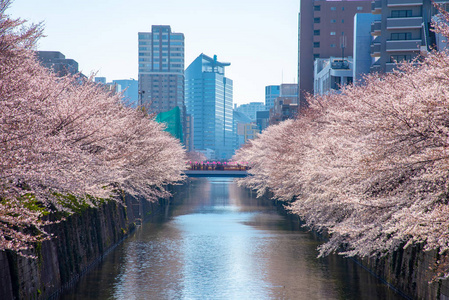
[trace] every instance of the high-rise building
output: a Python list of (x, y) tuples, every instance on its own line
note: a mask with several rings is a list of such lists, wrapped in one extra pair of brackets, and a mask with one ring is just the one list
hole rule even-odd
[[(374, 63), (371, 66), (371, 72), (390, 72), (397, 67), (397, 63), (404, 60), (409, 61), (421, 55), (425, 55), (433, 47), (438, 44), (434, 33), (429, 29), (432, 17), (438, 12), (433, 5), (431, 0), (397, 0), (381, 1), (377, 0), (373, 1), (372, 14), (380, 15), (380, 19), (373, 22), (371, 26), (371, 33), (374, 38), (371, 47), (371, 55), (374, 59)], [(448, 3), (449, 1), (436, 1), (434, 2)]]
[(162, 25), (153, 25), (150, 32), (140, 32), (138, 33), (139, 87), (139, 104), (147, 109), (149, 113), (155, 114), (171, 110), (175, 107), (180, 107), (183, 119), (185, 115), (184, 92), (184, 34), (172, 32), (170, 26)]
[(357, 1), (349, 0), (343, 0), (339, 1), (331, 0), (301, 0), (300, 4), (299, 25), (298, 78), (300, 106), (306, 105), (305, 100), (305, 93), (313, 93), (313, 82), (314, 60), (318, 58), (343, 57), (353, 55), (353, 31), (354, 17), (355, 13), (371, 12), (371, 0), (361, 0)]
[(208, 148), (214, 151), (216, 159), (229, 159), (233, 154), (235, 150), (234, 143), (233, 118), (233, 83), (231, 79), (225, 77), (225, 68), (231, 64), (229, 63), (218, 62), (216, 55), (212, 58), (206, 55), (201, 54), (192, 62), (186, 70), (186, 79), (185, 83), (186, 91), (186, 103), (187, 113), (193, 117), (193, 142), (195, 151), (206, 151)]
[(265, 87), (265, 105), (267, 110), (268, 110), (274, 106), (274, 102), (277, 97), (279, 97), (280, 91), (280, 86), (278, 85), (271, 85)]

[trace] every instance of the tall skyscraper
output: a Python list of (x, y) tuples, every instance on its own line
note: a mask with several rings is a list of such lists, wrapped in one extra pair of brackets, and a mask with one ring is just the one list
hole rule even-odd
[(177, 107), (181, 108), (181, 113), (184, 118), (185, 114), (184, 93), (184, 33), (173, 33), (170, 26), (162, 25), (152, 25), (152, 32), (139, 32), (138, 34), (139, 84), (139, 104), (147, 109), (149, 113), (156, 113), (165, 112)]
[(300, 5), (299, 23), (298, 80), (300, 105), (305, 105), (305, 92), (313, 93), (313, 83), (314, 61), (317, 58), (324, 58), (348, 56), (353, 56), (353, 32), (354, 16), (356, 13), (371, 12), (371, 0), (358, 0), (360, 1), (346, 0), (337, 1), (333, 0), (301, 0)]
[(214, 151), (216, 159), (228, 159), (233, 156), (234, 150), (233, 111), (233, 83), (231, 79), (225, 77), (225, 68), (231, 64), (217, 61), (217, 57), (212, 58), (207, 55), (201, 54), (192, 62), (186, 70), (186, 103), (187, 113), (193, 117), (193, 142), (195, 151), (200, 151), (210, 149)]

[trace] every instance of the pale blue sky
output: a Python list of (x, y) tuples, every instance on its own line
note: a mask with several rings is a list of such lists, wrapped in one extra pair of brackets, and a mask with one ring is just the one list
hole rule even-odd
[(151, 25), (171, 25), (172, 31), (185, 33), (185, 64), (186, 68), (201, 52), (210, 56), (217, 55), (219, 61), (230, 62), (231, 66), (227, 68), (226, 75), (234, 81), (234, 103), (240, 104), (255, 101), (264, 101), (264, 87), (268, 85), (297, 82), (297, 78), (298, 18), (299, 0), (231, 0), (225, 1), (203, 0), (146, 0), (19, 0), (15, 0), (8, 12), (12, 17), (18, 17), (34, 22), (45, 21), (45, 36), (39, 43), (38, 50), (59, 51), (78, 62), (81, 71), (87, 76), (96, 71), (98, 76), (106, 77), (108, 81), (131, 78), (137, 79), (138, 69), (138, 47), (137, 42), (138, 32), (151, 32)]

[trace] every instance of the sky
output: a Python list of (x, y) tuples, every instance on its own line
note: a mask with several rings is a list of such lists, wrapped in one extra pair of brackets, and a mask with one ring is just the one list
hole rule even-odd
[(202, 53), (212, 57), (216, 54), (219, 61), (232, 63), (226, 70), (226, 77), (233, 79), (234, 103), (265, 102), (265, 86), (297, 82), (298, 40), (298, 24), (299, 0), (229, 0), (225, 1), (205, 0), (54, 0), (15, 0), (7, 11), (11, 17), (24, 19), (32, 23), (43, 22), (45, 36), (38, 43), (37, 50), (59, 51), (69, 58), (76, 60), (82, 73), (88, 76), (94, 73), (98, 76), (106, 77), (108, 82), (120, 79), (138, 78), (138, 32), (151, 32), (151, 25), (170, 25), (173, 32), (185, 33), (185, 68)]

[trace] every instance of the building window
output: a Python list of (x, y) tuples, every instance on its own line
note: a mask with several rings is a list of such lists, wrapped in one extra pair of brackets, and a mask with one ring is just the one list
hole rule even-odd
[(357, 11), (362, 11), (363, 9), (363, 7), (359, 6), (357, 7)]
[(320, 46), (320, 42), (314, 42), (313, 45), (314, 48), (319, 48)]
[(343, 20), (342, 18), (341, 23), (344, 23), (344, 19)]
[(314, 59), (316, 59), (320, 58), (320, 54), (315, 54), (313, 55)]
[(331, 22), (332, 23), (336, 23), (336, 20), (335, 19), (331, 19), (330, 23)]
[(314, 23), (320, 23), (320, 18), (318, 17), (316, 18), (314, 18)]
[(335, 48), (336, 46), (336, 44), (330, 44), (330, 45), (331, 48)]
[(320, 11), (321, 10), (321, 6), (319, 5), (315, 5), (314, 7), (314, 11)]
[(331, 36), (335, 36), (336, 34), (336, 32), (330, 32), (330, 33)]
[(397, 18), (412, 17), (412, 10), (394, 10), (392, 11), (391, 12), (391, 17), (393, 18)]
[(411, 55), (392, 55), (390, 58), (390, 63), (394, 63), (404, 61), (411, 61)]
[(150, 35), (148, 34), (139, 34), (139, 39), (149, 39), (150, 37)]
[(336, 7), (331, 7), (331, 11), (336, 11)]
[(314, 34), (315, 36), (319, 36), (320, 34), (320, 30), (314, 30)]
[(412, 35), (411, 32), (406, 32), (408, 33), (391, 33), (391, 40), (410, 40), (412, 39)]

